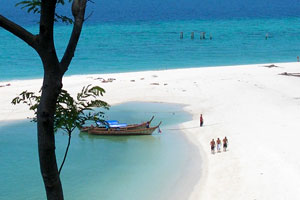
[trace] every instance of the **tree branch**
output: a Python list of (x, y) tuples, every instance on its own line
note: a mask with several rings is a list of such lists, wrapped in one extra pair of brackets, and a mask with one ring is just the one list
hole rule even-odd
[(39, 36), (36, 36), (31, 33), (22, 27), (6, 18), (4, 16), (0, 15), (0, 27), (1, 27), (18, 37), (25, 42), (30, 46), (36, 50), (37, 50), (37, 42), (36, 38)]
[(41, 45), (44, 46), (49, 47), (49, 45), (53, 45), (54, 48), (53, 32), (54, 22), (55, 11), (56, 5), (56, 0), (42, 0), (41, 5), (40, 25), (40, 37)]
[(39, 51), (38, 51), (43, 63), (44, 69), (44, 70), (49, 71), (55, 71), (60, 72), (59, 63), (54, 43), (53, 32), (54, 26), (55, 12), (57, 0), (41, 0), (41, 9), (40, 20), (39, 41)]
[(79, 38), (81, 33), (82, 27), (84, 21), (84, 17), (85, 13), (87, 0), (74, 0), (72, 6), (72, 13), (74, 17), (75, 21), (73, 25), (73, 29), (72, 32), (68, 45), (66, 49), (63, 57), (61, 61), (61, 69), (63, 73), (66, 71), (67, 71), (69, 65), (74, 55)]

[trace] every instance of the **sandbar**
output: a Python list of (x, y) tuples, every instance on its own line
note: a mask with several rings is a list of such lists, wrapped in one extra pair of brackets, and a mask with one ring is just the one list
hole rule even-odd
[[(193, 120), (183, 123), (181, 127), (184, 133), (192, 143), (196, 145), (200, 153), (203, 164), (199, 170), (201, 177), (190, 195), (190, 200), (206, 199), (204, 200), (215, 199), (229, 200), (236, 199), (279, 199), (297, 199), (300, 195), (299, 187), (300, 183), (300, 152), (298, 148), (300, 137), (300, 77), (291, 75), (300, 73), (300, 63), (278, 63), (215, 67), (208, 67), (136, 72), (112, 74), (99, 74), (67, 76), (63, 80), (64, 89), (74, 94), (84, 86), (89, 84), (102, 86), (106, 91), (103, 99), (112, 105), (132, 101), (176, 103), (186, 105), (185, 110), (193, 115)], [(20, 80), (0, 82), (0, 91), (1, 95), (0, 104), (0, 121), (23, 119), (33, 115), (25, 105), (12, 106), (11, 100), (24, 90), (39, 91), (42, 83), (41, 78), (31, 80)], [(218, 138), (223, 139), (226, 135), (229, 141), (228, 151), (211, 155), (209, 143), (212, 138)], [(204, 118), (204, 126), (199, 128), (199, 119), (201, 113)]]

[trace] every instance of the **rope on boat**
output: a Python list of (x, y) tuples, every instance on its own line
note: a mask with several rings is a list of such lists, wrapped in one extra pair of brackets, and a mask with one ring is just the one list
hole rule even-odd
[[(164, 130), (169, 130), (173, 131), (180, 130), (184, 130), (193, 129), (200, 128), (200, 126), (194, 126), (194, 127), (180, 128), (164, 128)], [(204, 125), (207, 126), (214, 126), (220, 124), (218, 123), (213, 123), (215, 124)]]
[[(188, 111), (182, 110), (176, 110), (174, 111), (136, 111), (134, 112), (147, 113), (169, 113), (173, 114), (186, 112)], [(111, 112), (118, 112), (123, 110), (114, 110)]]
[(171, 131), (181, 130), (192, 129), (199, 128), (199, 126), (194, 127), (182, 128), (164, 128), (164, 130), (173, 130)]

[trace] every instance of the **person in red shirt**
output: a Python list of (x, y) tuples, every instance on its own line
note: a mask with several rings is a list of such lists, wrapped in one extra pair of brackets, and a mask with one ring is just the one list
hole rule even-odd
[(204, 122), (203, 120), (202, 113), (200, 116), (200, 127), (202, 127)]

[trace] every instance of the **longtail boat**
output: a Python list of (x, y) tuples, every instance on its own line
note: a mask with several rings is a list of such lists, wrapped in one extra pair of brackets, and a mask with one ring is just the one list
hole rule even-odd
[(89, 134), (96, 135), (150, 135), (161, 125), (161, 121), (157, 126), (146, 128), (130, 129), (113, 129), (111, 128), (107, 130), (101, 130), (94, 128), (90, 128), (88, 131)]
[(80, 131), (83, 132), (88, 132), (89, 129), (92, 129), (102, 131), (107, 130), (107, 128), (113, 129), (124, 130), (129, 130), (136, 129), (145, 128), (149, 127), (151, 123), (154, 118), (154, 116), (152, 116), (152, 117), (149, 121), (143, 122), (139, 124), (128, 124), (128, 125), (124, 123), (120, 124), (118, 121), (114, 120), (112, 120), (106, 121), (108, 126), (109, 127), (98, 127), (90, 126), (82, 127)]

